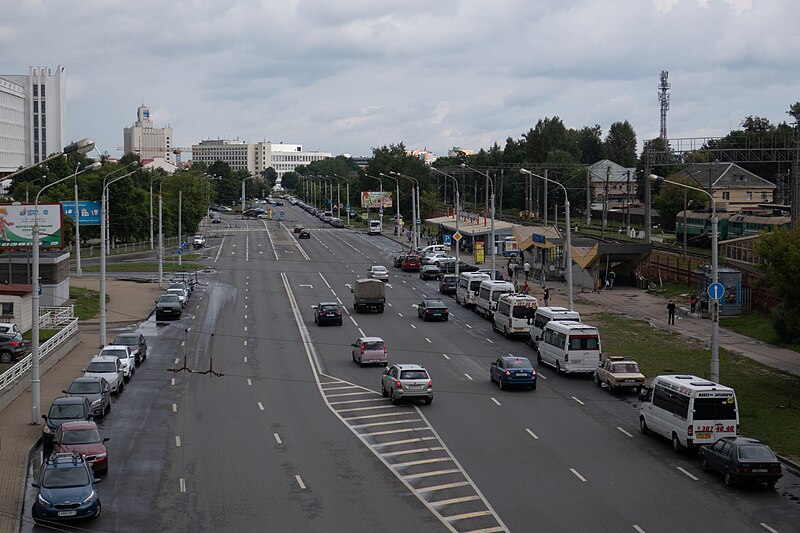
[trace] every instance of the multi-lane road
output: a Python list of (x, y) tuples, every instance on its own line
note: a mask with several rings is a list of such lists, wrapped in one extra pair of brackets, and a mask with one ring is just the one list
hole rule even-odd
[[(728, 489), (719, 477), (701, 471), (696, 457), (672, 453), (670, 442), (639, 434), (635, 396), (611, 395), (595, 387), (589, 378), (560, 377), (544, 366), (537, 390), (502, 391), (488, 381), (489, 362), (508, 353), (533, 356), (529, 345), (497, 335), (486, 321), (447, 298), (452, 314), (449, 322), (420, 322), (412, 305), (438, 293), (436, 283), (393, 269), (387, 289), (388, 305), (384, 314), (354, 314), (349, 286), (373, 264), (391, 265), (391, 256), (401, 248), (387, 239), (330, 228), (296, 207), (286, 205), (286, 222), (226, 218), (210, 235), (206, 250), (208, 267), (180, 322), (156, 323), (152, 318), (140, 326), (150, 345), (149, 356), (101, 426), (110, 440), (110, 473), (98, 487), (104, 506), (102, 517), (84, 526), (98, 531), (410, 531), (773, 532), (800, 531), (800, 479), (788, 470), (774, 492), (762, 486)], [(431, 374), (436, 397), (432, 405), (390, 404), (378, 391), (382, 367), (361, 368), (351, 361), (350, 344), (361, 335), (378, 335), (387, 342), (390, 362), (422, 363)], [(336, 299), (346, 306), (343, 327), (315, 327), (311, 305)], [(297, 241), (291, 231), (295, 220), (312, 229), (312, 239)]]

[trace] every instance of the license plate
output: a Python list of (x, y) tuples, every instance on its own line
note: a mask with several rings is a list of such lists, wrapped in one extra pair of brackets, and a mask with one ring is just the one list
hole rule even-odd
[(623, 380), (627, 383), (633, 383), (637, 380), (631, 379), (625, 379), (627, 380)]
[(526, 373), (517, 373), (516, 376), (519, 377), (527, 377), (530, 375)]
[(408, 386), (409, 390), (420, 390), (424, 388), (424, 385), (410, 385)]
[(711, 439), (712, 435), (711, 433), (698, 433), (697, 436), (698, 439)]
[(58, 512), (58, 516), (62, 517), (73, 516), (74, 516), (78, 513), (74, 510), (69, 510), (71, 511), (60, 511)]
[(755, 473), (767, 473), (768, 471), (768, 469), (752, 469), (752, 472)]

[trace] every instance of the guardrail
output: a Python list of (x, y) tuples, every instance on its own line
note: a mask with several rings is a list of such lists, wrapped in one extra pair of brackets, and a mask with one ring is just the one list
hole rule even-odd
[(74, 311), (74, 306), (62, 307), (56, 307), (42, 306), (40, 309), (40, 328), (53, 329), (67, 325), (75, 318)]
[[(64, 341), (79, 331), (77, 318), (72, 318), (58, 333), (40, 345), (39, 356), (40, 361), (44, 359)], [(0, 393), (8, 386), (14, 383), (16, 379), (26, 373), (32, 367), (33, 355), (29, 354), (0, 376)], [(71, 309), (69, 308), (56, 308), (59, 309)]]

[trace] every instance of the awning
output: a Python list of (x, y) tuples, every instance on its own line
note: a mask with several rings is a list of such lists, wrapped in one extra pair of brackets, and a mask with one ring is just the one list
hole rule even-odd
[(519, 249), (523, 251), (533, 247), (544, 249), (550, 249), (563, 245), (563, 239), (560, 232), (556, 227), (548, 226), (528, 226), (514, 225), (514, 237), (518, 243)]
[(599, 242), (597, 242), (589, 246), (572, 246), (571, 251), (572, 260), (582, 268), (585, 269), (589, 267), (599, 256)]

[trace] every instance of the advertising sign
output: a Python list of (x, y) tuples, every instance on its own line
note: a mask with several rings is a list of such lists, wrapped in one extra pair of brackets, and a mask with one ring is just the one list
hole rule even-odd
[[(27, 248), (32, 247), (32, 235), (36, 212), (33, 204), (1, 204), (0, 209), (0, 248)], [(38, 204), (39, 242), (41, 247), (63, 247), (62, 236), (61, 219), (62, 213), (60, 204)]]
[(380, 191), (363, 191), (361, 194), (361, 207), (366, 209), (391, 208), (393, 204), (392, 201), (392, 193), (384, 190), (382, 200)]
[[(79, 219), (80, 226), (85, 226), (100, 225), (101, 202), (97, 201), (78, 201), (79, 215), (80, 221)], [(61, 202), (63, 214), (75, 221), (76, 217), (74, 206), (75, 206), (75, 201), (63, 201)]]

